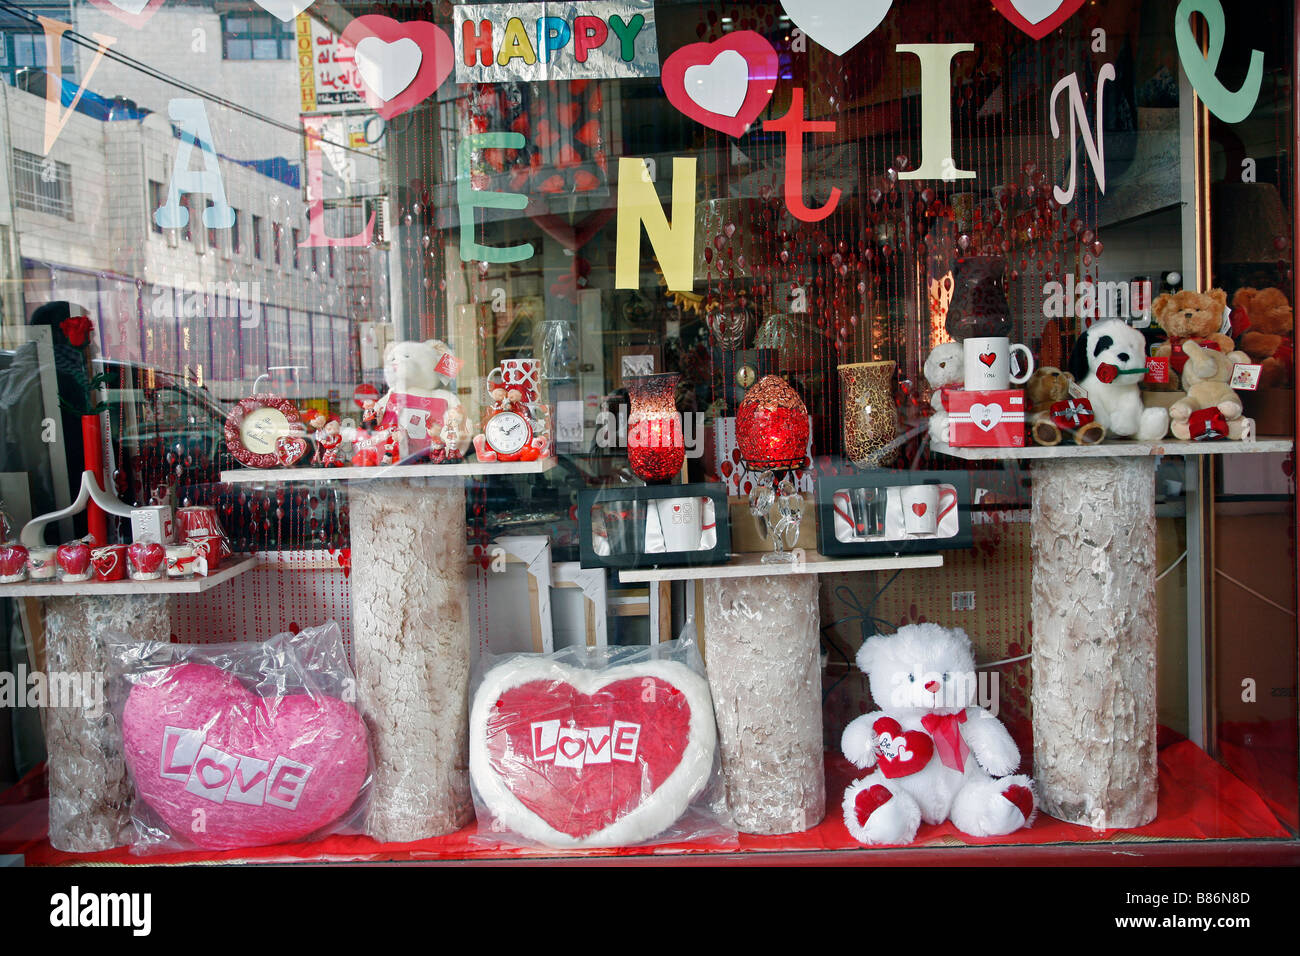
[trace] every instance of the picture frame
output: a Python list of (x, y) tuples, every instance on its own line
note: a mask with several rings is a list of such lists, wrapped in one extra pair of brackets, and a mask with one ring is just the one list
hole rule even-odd
[[(826, 557), (845, 557), (917, 553), (972, 547), (970, 474), (963, 471), (914, 471), (870, 470), (851, 475), (823, 476), (816, 481), (817, 550)], [(884, 529), (884, 534), (858, 533), (852, 528), (849, 537), (842, 535), (846, 525), (860, 525), (852, 511), (853, 489), (877, 491), (876, 505), (858, 499), (869, 508), (884, 508), (873, 515)], [(927, 520), (926, 513), (937, 504), (941, 508), (933, 514), (936, 531), (930, 533), (913, 530)], [(906, 504), (916, 510), (912, 520), (917, 522), (909, 532), (904, 514), (905, 493), (911, 498)], [(910, 494), (908, 489), (940, 486), (939, 495)], [(944, 510), (945, 488), (951, 491), (951, 509)], [(847, 495), (850, 511), (846, 515), (844, 503)]]
[[(583, 568), (632, 568), (719, 564), (731, 557), (731, 539), (726, 486), (720, 483), (693, 483), (678, 485), (625, 486), (580, 491), (578, 509), (580, 563)], [(660, 504), (690, 498), (705, 499), (712, 505), (713, 528), (702, 524), (702, 531), (713, 531), (712, 545), (708, 547), (708, 536), (700, 535), (700, 546), (690, 550), (668, 550), (668, 541), (654, 538), (654, 528), (659, 522)], [(597, 506), (627, 505), (621, 518), (626, 523), (617, 529), (597, 527), (593, 514)], [(648, 550), (647, 543), (656, 540), (664, 550)], [(598, 549), (597, 539), (602, 537), (609, 546)], [(606, 510), (601, 521), (607, 521), (610, 511)], [(651, 508), (656, 514), (650, 519)], [(702, 517), (708, 513), (701, 509)]]
[[(267, 469), (294, 465), (304, 457), (308, 448), (305, 429), (300, 419), (298, 408), (293, 401), (274, 394), (260, 394), (240, 400), (231, 411), (225, 422), (225, 436), (227, 448), (236, 460), (248, 467)], [(301, 442), (299, 454), (291, 460), (280, 453), (278, 446), (282, 439), (295, 439)]]

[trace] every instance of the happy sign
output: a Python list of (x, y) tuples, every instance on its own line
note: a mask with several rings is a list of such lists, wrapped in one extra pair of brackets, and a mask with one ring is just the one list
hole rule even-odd
[(716, 732), (708, 683), (684, 664), (663, 660), (593, 669), (574, 668), (547, 658), (515, 657), (489, 671), (475, 696), (470, 719), (470, 774), (477, 793), (494, 820), (480, 822), (491, 831), (503, 828), (545, 845), (561, 847), (629, 845), (650, 839), (672, 825), (706, 786), (713, 766)]
[(597, 78), (633, 78), (659, 75), (659, 58), (652, 0), (602, 0), (598, 2), (487, 4), (462, 5), (454, 7), (454, 28), (457, 83), (570, 80)]

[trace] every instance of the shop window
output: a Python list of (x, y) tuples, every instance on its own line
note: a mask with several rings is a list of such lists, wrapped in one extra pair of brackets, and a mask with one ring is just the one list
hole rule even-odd
[(251, 229), (253, 253), (253, 258), (259, 261), (263, 259), (262, 238), (262, 217), (255, 214), (252, 217)]

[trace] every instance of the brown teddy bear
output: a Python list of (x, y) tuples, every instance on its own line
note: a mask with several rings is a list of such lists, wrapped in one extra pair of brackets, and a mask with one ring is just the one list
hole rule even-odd
[(1239, 348), (1248, 354), (1253, 362), (1261, 365), (1259, 387), (1288, 386), (1293, 382), (1292, 308), (1283, 292), (1276, 288), (1257, 289), (1247, 286), (1236, 291), (1233, 297), (1233, 325), (1246, 327), (1239, 340)]
[(1070, 387), (1074, 381), (1072, 374), (1049, 366), (1036, 369), (1024, 388), (1030, 408), (1029, 421), (1030, 436), (1037, 445), (1056, 446), (1068, 434), (1078, 445), (1088, 445), (1102, 442), (1106, 434), (1104, 426), (1093, 418), (1090, 408), (1076, 399), (1069, 405), (1053, 413), (1053, 405), (1070, 401)]
[(1152, 306), (1153, 316), (1157, 323), (1169, 336), (1168, 341), (1157, 346), (1153, 355), (1170, 359), (1170, 385), (1176, 387), (1186, 361), (1184, 343), (1191, 340), (1226, 353), (1234, 348), (1233, 339), (1219, 332), (1227, 306), (1227, 295), (1222, 289), (1211, 289), (1204, 293), (1187, 290), (1162, 294), (1155, 299)]
[(1228, 386), (1235, 364), (1247, 364), (1250, 358), (1244, 352), (1236, 351), (1225, 353), (1203, 346), (1194, 341), (1188, 341), (1184, 346), (1187, 358), (1182, 377), (1182, 383), (1187, 395), (1170, 406), (1171, 432), (1175, 438), (1186, 440), (1193, 437), (1190, 421), (1195, 413), (1208, 409), (1217, 409), (1227, 427), (1227, 437), (1234, 440), (1241, 439), (1249, 419), (1243, 417), (1243, 407), (1240, 397)]

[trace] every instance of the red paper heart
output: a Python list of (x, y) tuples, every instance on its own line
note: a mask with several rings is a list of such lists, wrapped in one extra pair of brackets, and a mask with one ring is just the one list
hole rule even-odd
[(927, 766), (934, 752), (933, 739), (922, 731), (909, 730), (904, 733), (898, 721), (890, 717), (880, 717), (871, 725), (877, 737), (876, 745), (879, 755), (879, 766), (885, 777), (892, 779), (917, 773)]
[[(689, 44), (680, 48), (662, 63), (661, 78), (667, 98), (683, 114), (709, 128), (716, 129), (734, 137), (740, 137), (766, 107), (771, 98), (779, 73), (779, 57), (770, 43), (761, 35), (753, 31), (736, 31), (715, 42)], [(712, 67), (720, 55), (727, 51), (738, 52), (748, 66), (748, 88), (737, 112), (733, 117), (708, 110), (695, 101), (687, 92), (685, 79), (687, 70), (693, 67)]]
[(386, 121), (410, 110), (433, 94), (449, 75), (454, 62), (454, 52), (452, 44), (446, 33), (436, 25), (422, 21), (401, 22), (381, 15), (370, 14), (354, 18), (340, 35), (342, 44), (354, 50), (357, 44), (367, 37), (375, 37), (387, 44), (406, 38), (412, 40), (419, 46), (422, 56), (418, 70), (409, 84), (390, 100), (386, 101), (362, 82), (368, 105)]
[(583, 105), (579, 102), (571, 102), (561, 104), (555, 108), (555, 112), (562, 126), (567, 129), (573, 126), (581, 112)]
[(578, 142), (589, 147), (594, 147), (600, 138), (600, 126), (599, 121), (595, 119), (590, 119), (574, 134), (574, 139)]
[(542, 119), (538, 124), (535, 140), (536, 145), (542, 148), (546, 148), (552, 145), (557, 141), (559, 134), (550, 121), (546, 119)]
[(1062, 0), (1056, 10), (1037, 23), (1031, 23), (1016, 8), (1012, 0), (992, 0), (994, 7), (1016, 27), (1035, 39), (1042, 39), (1060, 26), (1082, 7), (1084, 0)]
[(983, 353), (979, 355), (979, 361), (987, 367), (992, 367), (995, 362), (997, 357), (995, 353)]
[(624, 665), (601, 670), (579, 670), (542, 658), (516, 658), (491, 670), (476, 695), (471, 716), (471, 773), (478, 791), (500, 823), (530, 838), (556, 846), (622, 844), (651, 838), (677, 819), (708, 780), (716, 736), (706, 682), (688, 668), (671, 660)]
[[(122, 716), (123, 752), (138, 795), (158, 813), (178, 837), (210, 849), (286, 842), (306, 835), (344, 814), (353, 804), (368, 773), (367, 731), (355, 709), (334, 697), (302, 694), (260, 697), (226, 672), (206, 664), (189, 663), (158, 669), (141, 678), (130, 691)], [(203, 828), (192, 828), (198, 809), (203, 810)]]
[(920, 502), (912, 503), (911, 509), (915, 515), (919, 517), (924, 515), (927, 510), (927, 506), (926, 503)]

